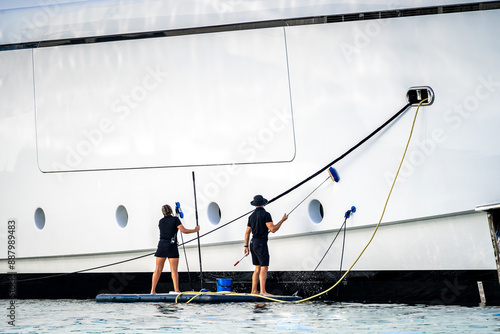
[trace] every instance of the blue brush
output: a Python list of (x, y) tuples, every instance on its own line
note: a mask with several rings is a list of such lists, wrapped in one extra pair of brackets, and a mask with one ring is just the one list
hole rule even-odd
[(340, 178), (336, 170), (332, 167), (331, 166), (328, 170), (330, 177), (334, 182), (339, 182)]
[(352, 206), (350, 210), (346, 211), (345, 216), (346, 219), (350, 217), (351, 213), (355, 213), (356, 211), (356, 207), (354, 206)]
[(180, 204), (181, 203), (177, 202), (175, 203), (176, 207), (175, 208), (176, 214), (178, 214), (181, 219), (182, 217), (183, 219), (184, 215), (181, 209)]

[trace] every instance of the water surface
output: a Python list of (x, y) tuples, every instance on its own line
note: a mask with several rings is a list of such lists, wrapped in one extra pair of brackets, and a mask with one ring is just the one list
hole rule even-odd
[[(3, 317), (0, 333), (294, 333), (307, 332), (330, 333), (485, 333), (500, 332), (500, 307), (427, 306), (413, 306), (394, 304), (381, 305), (377, 304), (315, 303), (303, 304), (254, 303), (196, 304), (145, 303), (97, 303), (92, 300), (16, 300), (15, 327), (8, 324), (9, 317)], [(8, 306), (9, 300), (2, 300), (2, 304)], [(7, 307), (2, 307), (7, 316)]]

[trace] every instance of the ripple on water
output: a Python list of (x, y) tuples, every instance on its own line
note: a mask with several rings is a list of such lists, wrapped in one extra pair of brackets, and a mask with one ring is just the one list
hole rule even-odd
[(497, 307), (421, 306), (396, 305), (323, 303), (293, 304), (261, 303), (191, 304), (146, 303), (97, 303), (91, 300), (18, 300), (16, 311), (16, 327), (9, 326), (5, 318), (5, 326), (0, 326), (0, 333), (153, 333), (261, 333), (313, 332), (334, 333), (430, 333), (464, 332), (485, 333), (500, 332), (500, 313)]

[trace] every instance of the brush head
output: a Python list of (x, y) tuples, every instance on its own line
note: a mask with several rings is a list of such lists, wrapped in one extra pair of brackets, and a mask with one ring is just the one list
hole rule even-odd
[(332, 167), (331, 166), (328, 170), (330, 177), (334, 182), (339, 182), (340, 178), (336, 170)]
[(178, 214), (181, 219), (182, 217), (183, 219), (184, 215), (181, 209), (180, 204), (181, 203), (177, 202), (175, 204), (175, 208), (176, 214)]
[(352, 206), (350, 210), (346, 211), (345, 216), (346, 219), (350, 217), (350, 215), (356, 212), (356, 207), (354, 206)]

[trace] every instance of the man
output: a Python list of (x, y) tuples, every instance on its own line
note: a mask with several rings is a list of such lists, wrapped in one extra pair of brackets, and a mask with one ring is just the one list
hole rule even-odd
[[(260, 294), (266, 296), (273, 296), (266, 292), (266, 282), (270, 256), (267, 243), (269, 231), (273, 233), (279, 230), (283, 222), (287, 220), (288, 216), (285, 213), (280, 221), (276, 224), (273, 223), (271, 216), (264, 208), (264, 207), (269, 201), (260, 195), (256, 195), (250, 205), (257, 206), (253, 213), (249, 216), (245, 237), (244, 254), (248, 256), (249, 248), (252, 255), (252, 261), (255, 268), (252, 278), (252, 294), (258, 294), (258, 284), (260, 280)], [(252, 239), (250, 243), (250, 233), (252, 233)]]

